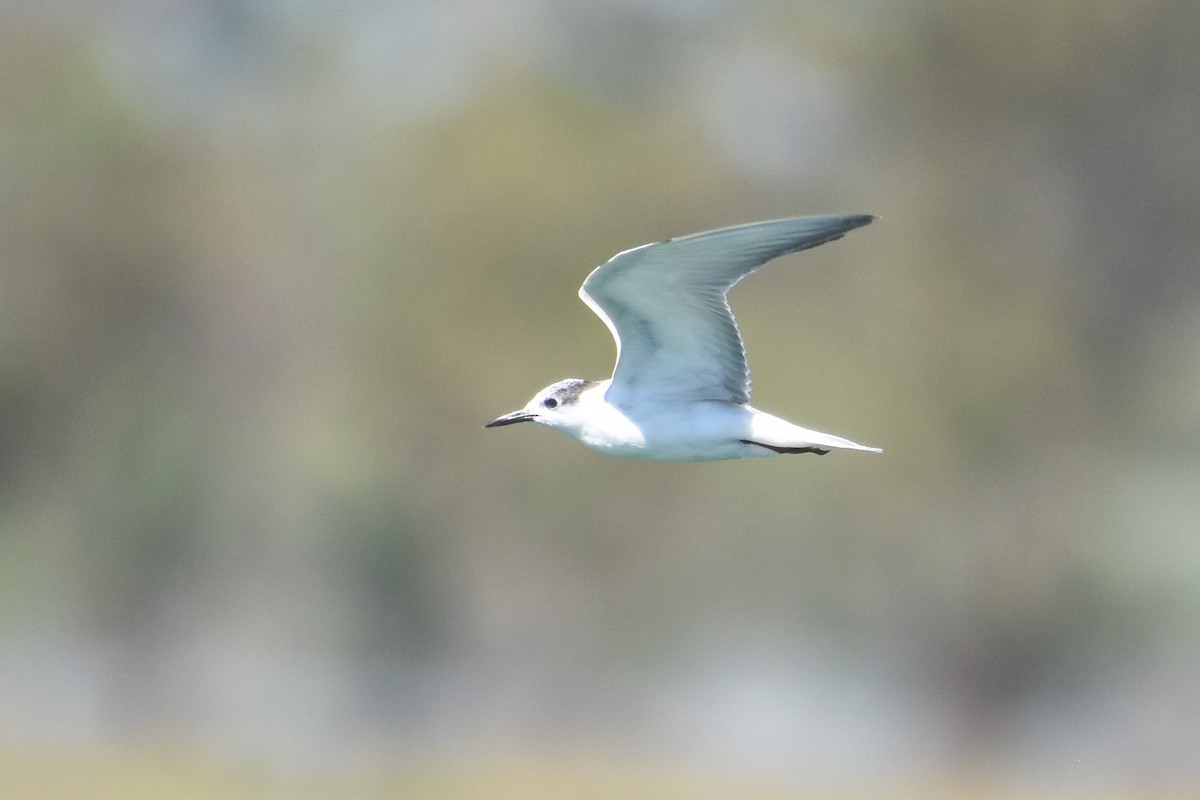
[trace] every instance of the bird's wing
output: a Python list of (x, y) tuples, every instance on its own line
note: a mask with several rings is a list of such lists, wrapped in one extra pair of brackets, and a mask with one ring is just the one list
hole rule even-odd
[(617, 342), (618, 357), (607, 399), (615, 403), (643, 398), (662, 400), (721, 400), (744, 404), (750, 400), (750, 381), (743, 343), (726, 299), (727, 292), (740, 279), (774, 258), (823, 244), (873, 220), (871, 215), (806, 217), (754, 223), (685, 236), (622, 251), (590, 274), (580, 289), (580, 297), (605, 322)]

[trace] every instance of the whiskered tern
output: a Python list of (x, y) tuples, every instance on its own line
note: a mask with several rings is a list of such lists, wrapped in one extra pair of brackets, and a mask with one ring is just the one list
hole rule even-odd
[(874, 220), (870, 215), (804, 217), (752, 223), (679, 237), (626, 250), (594, 270), (583, 283), (578, 295), (604, 321), (616, 341), (618, 357), (611, 379), (592, 381), (574, 378), (559, 381), (538, 392), (523, 408), (487, 423), (488, 428), (532, 421), (562, 431), (592, 449), (613, 455), (653, 460), (702, 461), (804, 453), (827, 454), (832, 448), (881, 452), (837, 436), (801, 427), (750, 406), (750, 381), (744, 346), (726, 296), (735, 283), (773, 259), (824, 244)]

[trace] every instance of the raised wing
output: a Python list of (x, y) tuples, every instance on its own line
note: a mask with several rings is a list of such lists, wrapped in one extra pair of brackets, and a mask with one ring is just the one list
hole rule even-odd
[(606, 399), (617, 404), (640, 398), (663, 400), (720, 400), (746, 404), (750, 398), (750, 382), (743, 343), (726, 299), (727, 291), (743, 277), (773, 259), (833, 240), (875, 219), (870, 215), (805, 217), (747, 224), (667, 240), (624, 251), (593, 271), (580, 288), (580, 297), (607, 325), (617, 342), (618, 358)]

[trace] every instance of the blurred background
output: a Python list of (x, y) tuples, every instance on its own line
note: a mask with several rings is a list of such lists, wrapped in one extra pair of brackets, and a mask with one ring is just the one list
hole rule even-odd
[[(0, 4), (0, 789), (4, 797), (625, 797), (1193, 797), (1200, 773), (1200, 4), (1178, 0), (732, 2), (728, 0), (267, 0), (7, 0)], [(758, 219), (844, 211), (882, 217), (839, 242), (774, 264), (733, 292), (763, 409), (885, 449), (883, 457), (852, 453), (701, 465), (607, 460), (544, 428), (481, 429), (559, 377), (607, 377), (614, 353), (607, 331), (574, 295), (587, 271), (616, 252), (651, 240)]]

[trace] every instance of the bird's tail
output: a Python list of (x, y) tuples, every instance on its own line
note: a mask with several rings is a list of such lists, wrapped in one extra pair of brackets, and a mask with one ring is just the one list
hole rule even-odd
[(856, 443), (843, 437), (804, 428), (768, 414), (757, 412), (751, 420), (750, 433), (746, 441), (781, 452), (827, 452), (832, 449), (846, 449), (880, 453), (883, 449)]

